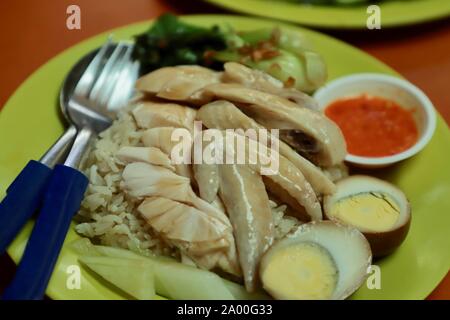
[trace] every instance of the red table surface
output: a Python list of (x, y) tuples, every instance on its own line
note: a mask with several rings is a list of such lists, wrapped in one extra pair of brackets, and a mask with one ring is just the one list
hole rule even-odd
[[(17, 87), (36, 69), (58, 53), (82, 40), (104, 31), (131, 23), (151, 19), (165, 12), (171, 12), (177, 14), (212, 13), (224, 13), (224, 11), (199, 1), (167, 0), (73, 0), (69, 1), (65, 0), (1, 0), (0, 5), (0, 38), (4, 44), (0, 53), (0, 69), (2, 73), (0, 80), (0, 106), (4, 105)], [(325, 31), (333, 36), (337, 37), (369, 53), (387, 64), (424, 90), (448, 124), (450, 120), (450, 24), (448, 19), (440, 21), (411, 27), (373, 31)], [(73, 3), (81, 7), (81, 30), (67, 30), (66, 25), (66, 8)], [(15, 266), (6, 254), (0, 257), (0, 293), (14, 273)], [(427, 299), (450, 299), (450, 273), (449, 273)]]

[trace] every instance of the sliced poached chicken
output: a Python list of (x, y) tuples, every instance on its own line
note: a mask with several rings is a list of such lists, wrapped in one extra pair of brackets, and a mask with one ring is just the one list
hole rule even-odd
[(274, 238), (274, 225), (269, 200), (261, 176), (246, 165), (241, 165), (231, 164), (219, 166), (220, 185), (219, 190), (220, 196), (224, 203), (233, 226), (238, 252), (239, 259), (243, 274), (246, 288), (251, 292), (256, 289), (258, 278), (257, 270), (262, 256), (272, 243)]
[(306, 157), (318, 165), (329, 166), (342, 162), (346, 154), (346, 144), (342, 133), (338, 126), (333, 122), (320, 113), (306, 108), (298, 108), (295, 103), (279, 96), (248, 88), (238, 84), (231, 84), (221, 83), (211, 85), (205, 88), (206, 91), (217, 97), (238, 103), (238, 107), (246, 114), (268, 129), (280, 129), (280, 138), (287, 143), (298, 152)]
[[(234, 159), (233, 163), (244, 164), (248, 166), (253, 170), (263, 176), (264, 181), (267, 189), (271, 194), (292, 208), (291, 213), (302, 221), (318, 220), (322, 220), (322, 212), (320, 204), (312, 187), (298, 168), (286, 158), (271, 148), (256, 141), (249, 142), (249, 138), (233, 132), (227, 132), (215, 129), (208, 129), (203, 132), (211, 131), (210, 135), (223, 138), (218, 142), (217, 138), (206, 144), (216, 144), (218, 148), (223, 148), (223, 154), (224, 158), (222, 163), (227, 163), (227, 158)], [(236, 160), (240, 153), (243, 156), (240, 163)], [(224, 165), (218, 165), (219, 172)]]
[(144, 200), (137, 209), (151, 227), (156, 231), (167, 241), (179, 249), (184, 254), (194, 261), (198, 266), (209, 270), (218, 267), (225, 271), (235, 275), (240, 275), (240, 270), (233, 238), (230, 227), (217, 218), (206, 213), (196, 208), (167, 198), (157, 197), (149, 197)]
[(190, 149), (191, 151), (191, 146), (186, 150), (181, 150), (177, 155), (185, 160), (187, 160), (175, 165), (171, 153), (177, 151), (173, 148), (180, 143), (175, 139), (174, 134), (175, 127), (158, 127), (156, 128), (152, 128), (145, 131), (144, 132), (141, 139), (144, 145), (148, 147), (152, 147), (160, 149), (163, 152), (168, 155), (174, 168), (176, 173), (183, 176), (188, 178), (192, 178), (192, 168), (187, 164), (189, 159), (191, 158)]
[[(212, 205), (197, 197), (190, 185), (190, 179), (177, 175), (169, 169), (142, 162), (135, 162), (127, 165), (122, 173), (122, 188), (131, 196), (138, 200), (144, 199), (138, 210), (152, 227), (166, 237), (167, 241), (181, 250), (194, 261), (199, 260), (200, 252), (213, 251), (219, 247), (225, 246), (223, 250), (226, 254), (229, 263), (221, 262), (221, 267), (228, 265), (225, 271), (235, 274), (239, 273), (231, 224), (226, 214), (217, 207)], [(190, 224), (197, 225), (207, 223), (211, 223), (207, 229), (196, 229), (194, 234), (186, 234), (194, 230), (190, 228)], [(195, 245), (191, 248), (186, 241), (189, 237), (201, 243)], [(219, 241), (215, 237), (219, 232), (222, 236), (223, 241)], [(206, 266), (206, 262), (202, 260), (199, 265)], [(212, 241), (199, 241), (206, 237)], [(215, 257), (211, 261), (221, 261)], [(156, 205), (152, 202), (157, 200)], [(196, 233), (206, 233), (205, 235)]]
[[(220, 129), (241, 129), (245, 130), (252, 129), (257, 131), (265, 128), (246, 115), (233, 104), (224, 100), (219, 100), (207, 104), (201, 107), (197, 113), (197, 119), (202, 121), (203, 125), (209, 128)], [(294, 151), (291, 147), (279, 139), (279, 151), (281, 155), (285, 157), (290, 161), (301, 171), (316, 193), (317, 194), (332, 194), (335, 190), (335, 185), (321, 170), (312, 163)], [(270, 137), (269, 141), (274, 138)]]
[(124, 146), (116, 153), (116, 157), (125, 164), (136, 162), (142, 162), (150, 164), (157, 165), (164, 167), (173, 171), (176, 169), (171, 165), (171, 162), (169, 156), (158, 148), (152, 147), (140, 147)]
[(211, 97), (202, 90), (206, 86), (213, 83), (220, 83), (221, 73), (199, 66), (177, 66), (175, 67), (164, 67), (156, 70), (138, 79), (135, 87), (140, 91), (157, 97), (175, 101), (182, 101), (196, 105), (201, 105), (211, 100)]
[(188, 107), (173, 103), (167, 103), (144, 100), (146, 101), (139, 101), (132, 112), (134, 118), (139, 128), (143, 129), (147, 129), (159, 127), (172, 127), (185, 128), (189, 130), (193, 129), (196, 114), (196, 110)]
[(225, 71), (223, 75), (223, 82), (236, 83), (244, 85), (246, 87), (278, 95), (291, 101), (296, 103), (300, 107), (304, 107), (313, 110), (318, 110), (318, 104), (312, 97), (294, 88), (286, 88), (281, 81), (262, 71), (250, 68), (244, 65), (234, 62), (228, 62), (224, 64)]

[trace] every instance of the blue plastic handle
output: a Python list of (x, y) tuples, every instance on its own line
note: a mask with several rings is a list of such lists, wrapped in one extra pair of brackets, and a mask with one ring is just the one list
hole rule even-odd
[(24, 168), (8, 188), (5, 197), (0, 204), (0, 255), (4, 253), (7, 247), (27, 221), (38, 208), (40, 206), (42, 198), (52, 170), (45, 165), (37, 161), (31, 160)]
[(49, 181), (43, 200), (42, 207), (38, 216), (36, 222), (13, 280), (4, 292), (2, 299), (7, 300), (38, 300), (43, 298), (47, 285), (70, 225), (73, 216), (79, 208), (89, 181), (86, 176), (80, 172), (70, 167), (62, 165), (57, 165), (54, 169)]

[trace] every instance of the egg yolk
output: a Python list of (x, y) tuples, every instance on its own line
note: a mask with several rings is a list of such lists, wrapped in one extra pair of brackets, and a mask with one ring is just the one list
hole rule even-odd
[(330, 299), (336, 287), (338, 276), (338, 271), (334, 262), (328, 251), (319, 245), (314, 243), (306, 242), (285, 247), (276, 251), (266, 265), (261, 276), (265, 288), (269, 291), (276, 292), (278, 296), (288, 299), (304, 300), (308, 299)]
[(383, 232), (391, 230), (395, 225), (399, 219), (400, 211), (398, 204), (389, 196), (386, 194), (378, 192), (371, 192), (367, 193), (361, 193), (344, 198), (335, 203), (331, 209), (331, 216), (335, 217), (344, 223), (349, 224), (359, 229), (378, 232)]

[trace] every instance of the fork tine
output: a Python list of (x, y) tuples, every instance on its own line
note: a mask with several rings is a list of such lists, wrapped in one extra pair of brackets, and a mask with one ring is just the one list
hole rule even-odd
[[(115, 85), (107, 103), (107, 108), (112, 111), (114, 111), (121, 107), (123, 107), (131, 97), (134, 91), (133, 89), (138, 76), (139, 66), (139, 62), (130, 60), (125, 66), (118, 80)], [(129, 94), (122, 94), (126, 92)]]
[(121, 58), (123, 54), (124, 42), (119, 42), (114, 49), (111, 55), (106, 62), (103, 68), (94, 85), (88, 95), (90, 100), (92, 100), (96, 106), (99, 106), (99, 97), (101, 93), (103, 87), (106, 81), (111, 81), (111, 75), (113, 75), (115, 70), (117, 66), (117, 63)]
[(128, 44), (124, 44), (125, 48), (124, 52), (120, 59), (117, 60), (109, 75), (108, 81), (104, 82), (103, 86), (100, 88), (100, 92), (98, 96), (98, 103), (99, 105), (108, 109), (109, 105), (114, 94), (114, 89), (121, 80), (127, 73), (127, 69), (131, 60), (131, 54), (134, 46)]
[(111, 38), (108, 38), (107, 42), (103, 45), (95, 56), (91, 61), (78, 82), (74, 90), (74, 95), (81, 96), (86, 96), (95, 82), (98, 74), (102, 66), (102, 61), (106, 55), (109, 47), (111, 44)]

